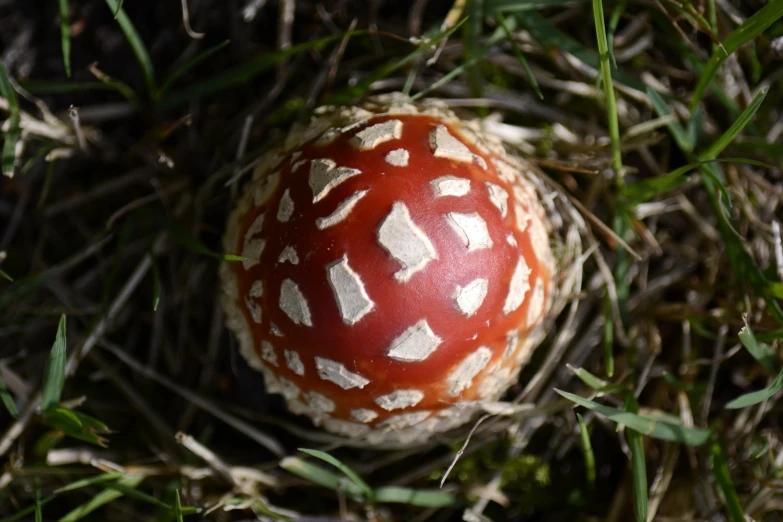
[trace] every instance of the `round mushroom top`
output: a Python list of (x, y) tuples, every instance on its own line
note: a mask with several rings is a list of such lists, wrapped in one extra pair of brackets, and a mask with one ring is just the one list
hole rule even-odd
[(223, 270), (229, 324), (239, 338), (242, 352), (252, 366), (264, 373), (268, 390), (283, 394), (291, 411), (306, 415), (329, 431), (379, 444), (387, 442), (411, 443), (466, 422), (475, 411), (469, 401), (496, 400), (530, 356), (534, 328), (540, 323), (549, 305), (554, 264), (548, 238), (546, 217), (536, 193), (515, 160), (445, 111), (421, 111), (407, 106), (374, 114), (358, 108), (341, 117), (331, 116), (326, 130), (261, 166), (229, 221), (225, 248), (246, 258), (242, 263), (224, 263)]

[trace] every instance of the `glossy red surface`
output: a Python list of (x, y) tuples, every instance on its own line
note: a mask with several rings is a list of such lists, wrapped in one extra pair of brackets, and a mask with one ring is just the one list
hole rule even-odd
[[(438, 410), (460, 400), (474, 400), (483, 371), (459, 397), (447, 397), (445, 379), (466, 357), (484, 345), (494, 352), (489, 368), (504, 355), (507, 332), (519, 329), (523, 339), (526, 331), (525, 320), (536, 278), (550, 276), (534, 255), (529, 233), (516, 228), (513, 186), (499, 178), (491, 157), (461, 138), (473, 153), (487, 160), (486, 171), (475, 160), (472, 164), (434, 156), (429, 140), (430, 132), (442, 122), (425, 115), (375, 117), (369, 125), (396, 118), (404, 123), (401, 139), (388, 141), (367, 152), (355, 149), (348, 140), (364, 126), (353, 129), (326, 146), (307, 144), (296, 161), (329, 158), (341, 166), (360, 169), (362, 174), (348, 179), (315, 204), (308, 184), (309, 162), (291, 173), (291, 160), (282, 165), (280, 186), (265, 207), (254, 209), (242, 217), (243, 224), (235, 253), (239, 253), (245, 233), (260, 211), (266, 214), (261, 235), (267, 241), (260, 263), (247, 271), (235, 263), (241, 296), (246, 296), (254, 280), (264, 282), (262, 325), (255, 324), (245, 308), (247, 322), (253, 329), (258, 354), (263, 339), (275, 345), (279, 366), (273, 372), (294, 382), (303, 392), (314, 390), (337, 402), (337, 410), (330, 416), (347, 420), (351, 408), (370, 408), (380, 413), (374, 424), (393, 414), (418, 410)], [(392, 277), (402, 267), (377, 242), (376, 233), (380, 225), (396, 201), (405, 202), (415, 223), (428, 235), (439, 257), (403, 284)], [(326, 266), (344, 255), (362, 279), (375, 308), (354, 325), (344, 324), (326, 277)], [(384, 355), (393, 339), (423, 317), (444, 342), (423, 362), (401, 362)], [(479, 213), (485, 220), (494, 246), (470, 252), (444, 218), (447, 212)], [(296, 282), (306, 299), (312, 316), (313, 327), (294, 324), (278, 305), (281, 283), (286, 277)], [(366, 387), (346, 390), (318, 377), (313, 359), (316, 355), (332, 359), (370, 380)], [(475, 315), (467, 318), (455, 308), (454, 289), (481, 277), (489, 280), (488, 294)], [(531, 270), (529, 278), (530, 287), (520, 308), (506, 316), (502, 311), (518, 256), (522, 254)], [(390, 412), (380, 409), (373, 401), (377, 396), (408, 388), (424, 391), (425, 397), (416, 407)], [(435, 198), (429, 182), (446, 174), (471, 179), (471, 191), (466, 195)], [(339, 204), (356, 191), (369, 191), (342, 223), (320, 231), (314, 220), (331, 214)], [(508, 211), (504, 219), (490, 200), (485, 180), (504, 187), (509, 192)], [(280, 197), (287, 188), (296, 206), (288, 223), (279, 223), (276, 217)], [(297, 375), (285, 366), (284, 348), (298, 352), (305, 366), (305, 376)], [(403, 147), (410, 152), (408, 167), (394, 167), (384, 160), (387, 153)], [(293, 246), (299, 257), (299, 265), (277, 262), (284, 247)], [(285, 337), (270, 334), (270, 322), (277, 325)], [(506, 242), (509, 233), (516, 239), (517, 247)], [(458, 129), (449, 127), (452, 136), (459, 137)]]

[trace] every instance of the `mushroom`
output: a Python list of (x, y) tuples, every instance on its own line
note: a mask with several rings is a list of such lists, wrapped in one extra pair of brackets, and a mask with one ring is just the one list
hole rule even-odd
[(542, 324), (552, 300), (555, 263), (550, 246), (548, 217), (528, 176), (536, 174), (530, 165), (506, 152), (500, 141), (473, 123), (462, 122), (440, 102), (412, 103), (405, 97), (385, 95), (358, 107), (322, 109), (305, 129), (294, 132), (280, 151), (270, 153), (257, 167), (228, 221), (224, 244), (226, 251), (242, 255), (245, 261), (222, 264), (223, 298), (228, 324), (250, 366), (264, 374), (267, 391), (282, 394), (291, 412), (305, 415), (327, 431), (374, 445), (412, 445), (468, 422), (476, 411), (476, 403), (497, 400), (517, 378), (519, 371), (543, 337)]

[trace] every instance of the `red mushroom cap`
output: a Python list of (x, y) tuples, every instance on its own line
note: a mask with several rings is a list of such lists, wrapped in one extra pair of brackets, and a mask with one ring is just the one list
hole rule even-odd
[(412, 444), (467, 422), (476, 410), (472, 401), (495, 400), (507, 389), (541, 337), (540, 324), (550, 305), (554, 266), (545, 214), (523, 163), (507, 154), (497, 140), (471, 128), (440, 105), (416, 106), (393, 96), (391, 103), (327, 112), (290, 143), (287, 152), (274, 154), (258, 167), (228, 223), (225, 248), (246, 258), (243, 263), (225, 263), (222, 268), (228, 324), (239, 338), (242, 353), (252, 366), (264, 373), (267, 390), (283, 394), (292, 412), (306, 415), (329, 431), (375, 444)]

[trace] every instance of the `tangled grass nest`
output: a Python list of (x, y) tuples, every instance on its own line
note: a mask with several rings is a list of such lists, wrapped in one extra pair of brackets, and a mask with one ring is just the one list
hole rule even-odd
[[(779, 520), (783, 511), (783, 439), (781, 358), (783, 275), (781, 236), (783, 97), (783, 2), (708, 0), (698, 3), (626, 1), (610, 5), (569, 0), (496, 0), (381, 2), (278, 0), (159, 2), (104, 0), (45, 2), (0, 1), (0, 111), (3, 115), (3, 177), (0, 183), (0, 399), (0, 520), (427, 520), (566, 520)], [(255, 161), (323, 104), (353, 104), (367, 95), (395, 91), (442, 99), (453, 109), (476, 118), (545, 174), (538, 180), (562, 239), (560, 258), (574, 268), (546, 338), (503, 402), (488, 406), (479, 421), (414, 449), (385, 451), (349, 447), (286, 411), (279, 397), (263, 393), (262, 380), (240, 359), (219, 307), (217, 271), (226, 216)]]

